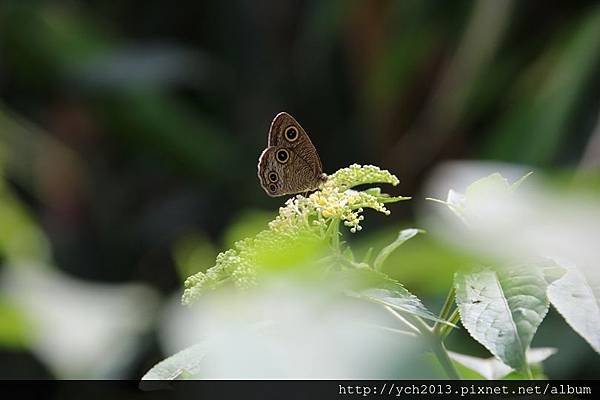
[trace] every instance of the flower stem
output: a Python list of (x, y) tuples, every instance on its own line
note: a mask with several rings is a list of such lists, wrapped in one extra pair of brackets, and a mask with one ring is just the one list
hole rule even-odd
[(340, 223), (340, 219), (336, 218), (332, 220), (328, 230), (329, 230), (329, 234), (331, 235), (331, 243), (336, 253), (340, 253), (341, 252), (340, 245), (340, 241), (339, 237), (340, 237), (339, 227)]

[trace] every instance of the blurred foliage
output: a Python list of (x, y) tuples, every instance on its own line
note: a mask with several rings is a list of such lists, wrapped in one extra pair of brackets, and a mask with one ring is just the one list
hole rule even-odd
[[(452, 352), (451, 356), (463, 379), (490, 379), (525, 380), (529, 378), (524, 373), (512, 370), (507, 366), (494, 357), (485, 359), (481, 358), (461, 355)], [(544, 374), (541, 362), (555, 353), (555, 349), (549, 348), (541, 348), (537, 349), (531, 349), (528, 353), (528, 358), (532, 359), (531, 367), (533, 378), (537, 380), (548, 379)]]
[(182, 282), (189, 276), (197, 272), (200, 266), (208, 266), (212, 264), (217, 254), (215, 247), (205, 235), (197, 233), (192, 233), (183, 237), (176, 242), (174, 246), (174, 259)]
[(251, 237), (257, 234), (267, 226), (269, 221), (273, 220), (276, 214), (274, 212), (257, 210), (245, 210), (242, 214), (238, 215), (232, 223), (227, 229), (223, 236), (224, 247), (232, 247), (234, 243), (248, 237)]
[(18, 199), (6, 188), (2, 179), (0, 179), (0, 224), (2, 228), (0, 231), (0, 256), (7, 262), (17, 263), (31, 261), (47, 260), (49, 251), (46, 239), (34, 222), (28, 211)]
[(0, 349), (13, 348), (21, 349), (26, 348), (29, 344), (30, 327), (21, 310), (17, 307), (9, 300), (0, 298)]
[[(582, 98), (596, 90), (587, 84), (598, 69), (600, 58), (600, 11), (598, 8), (581, 18), (579, 22), (556, 33), (556, 38), (550, 41), (550, 46), (520, 78), (512, 95), (513, 99), (505, 117), (499, 121), (482, 155), (488, 157), (536, 165), (543, 165), (551, 162), (560, 149), (570, 132), (569, 121), (578, 112), (577, 107)], [(518, 141), (523, 141), (527, 146), (514, 146)]]
[[(384, 271), (405, 284), (409, 287), (417, 287), (419, 294), (432, 296), (443, 293), (447, 290), (448, 286), (452, 281), (454, 271), (462, 267), (473, 263), (473, 255), (449, 245), (425, 233), (403, 244), (402, 251), (393, 252), (388, 259)], [(398, 233), (390, 229), (378, 232), (367, 237), (357, 240), (355, 253), (360, 254), (366, 254), (369, 248), (378, 249), (390, 242), (392, 237)]]
[[(215, 253), (263, 230), (283, 201), (265, 197), (256, 179), (256, 160), (265, 143), (270, 119), (284, 109), (296, 116), (310, 134), (329, 173), (354, 162), (379, 165), (400, 177), (400, 192), (417, 198), (425, 176), (442, 161), (457, 158), (482, 158), (521, 163), (552, 172), (552, 184), (594, 195), (598, 184), (600, 122), (600, 6), (590, 1), (559, 2), (494, 0), (444, 2), (411, 0), (256, 2), (250, 0), (172, 3), (154, 0), (143, 3), (69, 0), (47, 1), (0, 1), (0, 152), (3, 173), (0, 186), (0, 251), (5, 269), (14, 261), (41, 260), (77, 278), (108, 283), (139, 281), (179, 297), (183, 278), (213, 264)], [(441, 302), (456, 267), (472, 262), (472, 256), (428, 234), (415, 237), (388, 258), (384, 271), (415, 291), (429, 305)], [(357, 261), (393, 241), (399, 225), (414, 226), (412, 201), (388, 219), (371, 218), (360, 237), (350, 239)], [(575, 337), (567, 335), (558, 347), (573, 348), (578, 360), (563, 360), (563, 349), (548, 361), (559, 358), (565, 367), (548, 369), (550, 378), (589, 377), (600, 363)], [(0, 326), (0, 340), (10, 346), (27, 347), (27, 330), (22, 311), (3, 300), (0, 305)], [(136, 378), (163, 355), (156, 342), (144, 349), (127, 376)], [(481, 355), (480, 350), (456, 339), (463, 352)], [(10, 372), (25, 377), (35, 369), (25, 362), (22, 370)], [(18, 357), (32, 358), (25, 350)]]
[[(20, 267), (33, 261), (45, 260), (48, 256), (47, 242), (23, 206), (4, 185), (4, 181), (0, 178), (0, 238), (0, 258), (7, 264), (12, 264), (11, 267), (20, 266)], [(25, 349), (29, 343), (31, 328), (23, 311), (10, 299), (3, 295), (0, 298), (0, 348), (10, 348)]]

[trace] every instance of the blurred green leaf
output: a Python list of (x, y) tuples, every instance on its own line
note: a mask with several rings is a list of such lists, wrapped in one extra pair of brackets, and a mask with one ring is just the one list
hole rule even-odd
[(210, 349), (210, 343), (206, 341), (187, 348), (171, 356), (160, 362), (150, 369), (142, 378), (141, 388), (146, 387), (150, 389), (153, 383), (145, 383), (142, 381), (165, 380), (190, 379), (196, 379), (200, 378), (199, 374), (203, 361)]
[(227, 173), (227, 161), (237, 157), (235, 148), (228, 142), (226, 133), (206, 117), (179, 100), (152, 90), (145, 91), (127, 90), (116, 96), (108, 96), (97, 103), (113, 133), (138, 150), (142, 150), (172, 165), (184, 167), (188, 170), (200, 176), (210, 175), (214, 179), (226, 180), (232, 176)]
[(279, 243), (277, 248), (258, 247), (255, 251), (255, 259), (256, 265), (267, 272), (274, 273), (296, 269), (301, 272), (310, 274), (319, 272), (316, 270), (311, 272), (314, 268), (315, 262), (328, 251), (327, 243), (307, 234), (296, 238), (289, 238)]
[(69, 12), (70, 9), (59, 4), (47, 3), (42, 5), (34, 2), (6, 2), (0, 10), (0, 24), (3, 28), (0, 43), (12, 50), (10, 62), (15, 63), (20, 72), (35, 82), (54, 75), (66, 78), (68, 70), (81, 63), (86, 62), (109, 48), (111, 41), (106, 34), (100, 32), (96, 24), (82, 15)]
[[(473, 261), (472, 257), (456, 248), (438, 240), (434, 235), (420, 235), (402, 244), (402, 251), (396, 251), (390, 254), (385, 263), (384, 270), (390, 276), (402, 282), (408, 287), (417, 288), (420, 293), (426, 293), (435, 294), (446, 291), (452, 280), (454, 272), (464, 265), (470, 265)], [(352, 246), (356, 254), (362, 254), (366, 255), (370, 248), (382, 248), (397, 237), (397, 233), (392, 230), (381, 230), (365, 239), (360, 239)]]
[(551, 284), (548, 289), (548, 296), (552, 304), (564, 318), (569, 325), (582, 337), (587, 341), (596, 352), (600, 353), (600, 280), (598, 276), (587, 276), (574, 267), (566, 268), (566, 273), (562, 277)]
[[(466, 375), (461, 375), (465, 378), (470, 379), (479, 379), (498, 380), (506, 377), (515, 370), (494, 357), (487, 358), (483, 358), (466, 355), (453, 352), (449, 352), (449, 356), (454, 362), (459, 364), (476, 374), (474, 376)], [(556, 353), (558, 349), (552, 348), (535, 348), (527, 350), (527, 359), (530, 364), (539, 364), (549, 357)], [(523, 377), (520, 379), (527, 379), (527, 377)]]
[(21, 348), (26, 347), (29, 343), (30, 338), (29, 335), (30, 329), (24, 316), (22, 311), (3, 298), (0, 298), (0, 347), (11, 348)]
[[(511, 184), (508, 180), (499, 173), (494, 173), (478, 180), (470, 184), (466, 189), (464, 195), (450, 188), (446, 201), (433, 198), (426, 198), (429, 200), (446, 205), (451, 211), (467, 225), (477, 222), (481, 217), (485, 218), (489, 211), (485, 208), (490, 203), (502, 201), (509, 201), (509, 197), (533, 172), (529, 172)], [(483, 210), (484, 215), (480, 215)]]
[[(414, 78), (422, 72), (422, 66), (431, 57), (440, 34), (434, 25), (421, 25), (417, 27), (411, 27), (409, 32), (403, 32), (391, 38), (388, 43), (383, 44), (386, 48), (381, 57), (374, 60), (373, 71), (368, 77), (366, 84), (367, 98), (371, 100), (366, 105), (373, 107), (377, 111), (386, 110), (390, 107), (409, 90)], [(413, 40), (415, 34), (421, 38), (418, 42)]]
[(523, 85), (536, 86), (541, 79), (540, 85), (533, 92), (527, 88), (520, 88), (512, 105), (508, 112), (500, 121), (484, 147), (484, 157), (534, 164), (546, 164), (560, 151), (566, 137), (570, 133), (569, 124), (576, 107), (582, 96), (590, 88), (586, 84), (596, 69), (600, 58), (600, 6), (591, 8), (573, 26), (571, 32), (559, 32), (554, 40), (550, 41), (548, 50), (527, 74), (523, 75)]
[[(440, 40), (444, 35), (443, 27), (431, 16), (436, 9), (424, 2), (392, 2), (386, 5), (386, 9), (381, 22), (387, 24), (390, 34), (378, 39), (382, 41), (371, 44), (381, 47), (380, 56), (369, 59), (371, 70), (366, 77), (365, 86), (365, 107), (370, 108), (370, 114), (386, 114), (391, 107), (398, 106), (396, 102), (408, 93), (414, 83), (424, 72), (424, 68), (435, 55)], [(420, 40), (413, 40), (416, 36)]]
[(199, 233), (193, 233), (183, 237), (176, 242), (174, 248), (174, 256), (178, 272), (183, 282), (189, 276), (198, 271), (202, 266), (206, 269), (213, 265), (217, 252), (215, 247), (206, 235)]
[(389, 245), (382, 249), (378, 254), (373, 264), (374, 269), (380, 271), (384, 263), (392, 252), (407, 241), (414, 237), (419, 233), (423, 233), (424, 231), (418, 229), (411, 228), (400, 231), (396, 240)]
[(224, 247), (232, 247), (234, 243), (245, 238), (254, 236), (268, 227), (268, 223), (275, 218), (276, 214), (274, 212), (257, 210), (251, 210), (245, 210), (233, 220), (224, 234), (223, 241)]
[(431, 320), (443, 322), (438, 317), (433, 314), (422, 304), (421, 300), (411, 293), (401, 284), (397, 281), (380, 272), (367, 268), (358, 268), (341, 271), (336, 279), (341, 281), (348, 285), (349, 289), (347, 291), (349, 295), (383, 305), (388, 306), (398, 311), (407, 313)]
[(4, 186), (4, 181), (0, 178), (0, 254), (9, 261), (13, 262), (38, 260), (46, 260), (49, 255), (48, 243), (45, 236), (31, 218), (28, 212), (23, 206)]

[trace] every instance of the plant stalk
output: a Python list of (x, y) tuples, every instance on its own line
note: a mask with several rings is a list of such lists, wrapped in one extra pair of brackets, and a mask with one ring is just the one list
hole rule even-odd
[[(454, 327), (449, 325), (443, 324), (440, 328), (438, 333), (441, 338), (442, 341), (451, 333), (454, 328)], [(454, 310), (450, 316), (447, 321), (455, 325), (460, 321), (460, 315), (458, 309), (454, 309)]]
[(525, 367), (525, 371), (528, 380), (534, 380), (533, 374), (532, 373), (531, 368), (528, 362), (526, 362)]
[[(451, 308), (453, 307), (454, 301), (454, 289), (452, 286), (448, 293), (443, 306), (441, 310), (439, 315), (439, 319), (446, 321), (450, 312)], [(434, 333), (439, 335), (442, 328), (446, 324), (443, 324), (438, 321), (436, 321), (433, 329)]]
[(444, 370), (449, 379), (460, 380), (460, 376), (453, 363), (449, 357), (448, 353), (443, 344), (442, 339), (439, 335), (434, 332), (433, 328), (430, 327), (419, 317), (404, 315), (420, 332), (424, 336), (428, 342), (432, 351), (438, 360), (441, 366)]
[(461, 379), (453, 363), (449, 357), (448, 353), (443, 344), (441, 338), (437, 337), (436, 336), (437, 340), (432, 341), (431, 345), (433, 353), (434, 353), (448, 377), (454, 380), (459, 380)]
[(406, 318), (396, 311), (391, 307), (387, 306), (384, 306), (387, 310), (408, 327), (414, 331), (415, 333), (422, 334), (421, 330), (408, 321)]
[(340, 240), (339, 235), (340, 237), (339, 227), (340, 223), (340, 219), (335, 218), (331, 222), (331, 224), (329, 228), (331, 232), (329, 233), (332, 235), (331, 240), (332, 245), (337, 254), (341, 253), (340, 244)]

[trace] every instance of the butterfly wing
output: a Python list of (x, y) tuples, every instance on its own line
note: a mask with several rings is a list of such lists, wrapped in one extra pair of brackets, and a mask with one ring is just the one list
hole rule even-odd
[(274, 119), (269, 130), (268, 141), (268, 146), (260, 156), (258, 166), (258, 174), (261, 186), (271, 196), (278, 196), (315, 190), (324, 179), (321, 161), (315, 148), (307, 134), (297, 121), (289, 114), (281, 112)]
[(283, 147), (293, 151), (299, 157), (312, 167), (316, 175), (320, 176), (323, 172), (322, 164), (319, 156), (307, 133), (297, 121), (289, 114), (285, 112), (280, 112), (273, 120), (269, 131), (268, 142), (269, 147)]
[[(271, 146), (264, 150), (259, 159), (258, 168), (258, 174), (261, 186), (269, 196), (273, 197), (309, 191), (317, 189), (323, 178), (321, 174), (316, 175), (313, 166), (308, 163), (301, 157), (296, 154), (293, 150), (275, 146)], [(276, 155), (281, 151), (285, 151), (289, 154), (287, 159), (284, 163)]]

